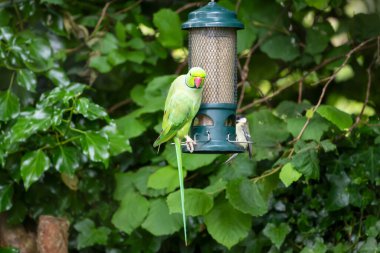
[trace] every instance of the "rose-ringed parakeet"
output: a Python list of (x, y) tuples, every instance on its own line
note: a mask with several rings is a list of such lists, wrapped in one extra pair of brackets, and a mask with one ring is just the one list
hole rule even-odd
[(171, 85), (166, 99), (162, 125), (162, 130), (159, 136), (153, 145), (155, 147), (174, 138), (175, 147), (177, 159), (178, 170), (180, 186), (181, 206), (184, 226), (185, 243), (187, 244), (186, 219), (184, 205), (184, 191), (182, 165), (182, 159), (181, 140), (186, 137), (186, 144), (189, 151), (193, 153), (195, 142), (188, 136), (192, 121), (199, 109), (201, 103), (203, 87), (206, 74), (202, 68), (196, 67), (192, 67), (186, 75), (182, 75), (176, 78)]

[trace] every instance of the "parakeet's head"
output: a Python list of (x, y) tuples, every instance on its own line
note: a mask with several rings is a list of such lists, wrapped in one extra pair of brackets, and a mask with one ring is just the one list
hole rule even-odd
[(205, 78), (206, 77), (206, 73), (202, 68), (198, 67), (194, 67), (190, 69), (186, 76), (186, 85), (191, 88), (194, 88), (199, 89), (203, 87)]

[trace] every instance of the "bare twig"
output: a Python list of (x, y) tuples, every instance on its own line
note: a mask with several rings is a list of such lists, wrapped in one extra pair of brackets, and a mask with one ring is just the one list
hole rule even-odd
[(132, 100), (130, 99), (126, 99), (124, 100), (123, 100), (111, 106), (111, 107), (106, 111), (110, 114), (117, 110), (118, 109), (132, 102)]
[(194, 3), (189, 3), (181, 7), (176, 10), (176, 14), (177, 12), (178, 14), (186, 10), (194, 7), (198, 7), (206, 3), (204, 2), (192, 2)]
[(143, 0), (138, 0), (138, 1), (123, 9), (115, 13), (118, 14), (125, 13), (129, 11), (137, 6), (143, 2)]
[(299, 80), (298, 93), (298, 103), (301, 103), (302, 101), (303, 86), (304, 78), (302, 78)]
[(237, 2), (235, 6), (235, 11), (237, 14), (240, 8), (241, 2), (241, 1), (242, 0), (237, 0)]
[(107, 11), (109, 7), (115, 0), (112, 1), (108, 2), (107, 2), (103, 8), (101, 14), (101, 16), (98, 21), (93, 31), (90, 36), (90, 37), (94, 37), (94, 36), (97, 32), (99, 30), (100, 26), (104, 19), (107, 13)]
[[(336, 76), (339, 72), (347, 63), (353, 54), (361, 48), (368, 43), (372, 41), (377, 38), (372, 38), (370, 39), (365, 41), (361, 43), (348, 52), (344, 61), (334, 72), (329, 78), (322, 89), (320, 96), (316, 105), (313, 109), (313, 113), (315, 113), (321, 104), (324, 97), (327, 89), (330, 83), (334, 80)], [(299, 141), (301, 138), (307, 127), (310, 122), (311, 118), (308, 118), (297, 137), (291, 141), (291, 143), (295, 143)]]
[(188, 59), (185, 59), (184, 61), (179, 64), (175, 72), (176, 75), (179, 75), (182, 71), (187, 65), (188, 63)]
[(380, 37), (378, 37), (378, 42), (377, 46), (378, 46), (376, 54), (374, 57), (374, 58), (366, 70), (368, 79), (367, 82), (366, 93), (364, 102), (360, 112), (357, 116), (354, 123), (353, 124), (348, 131), (348, 133), (351, 133), (355, 127), (359, 124), (369, 100), (371, 87), (372, 81), (372, 74), (371, 70), (373, 66), (378, 59), (380, 50), (380, 45), (379, 40), (380, 42)]

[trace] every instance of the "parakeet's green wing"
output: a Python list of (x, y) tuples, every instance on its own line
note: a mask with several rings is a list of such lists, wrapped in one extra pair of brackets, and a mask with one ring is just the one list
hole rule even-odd
[(165, 104), (165, 108), (163, 120), (162, 125), (162, 131), (160, 135), (153, 145), (155, 147), (169, 140), (175, 136), (179, 130), (189, 122), (195, 116), (194, 111), (191, 104), (186, 103), (188, 100), (188, 95), (186, 92), (186, 88), (183, 84), (186, 76), (180, 76), (173, 82), (170, 88)]

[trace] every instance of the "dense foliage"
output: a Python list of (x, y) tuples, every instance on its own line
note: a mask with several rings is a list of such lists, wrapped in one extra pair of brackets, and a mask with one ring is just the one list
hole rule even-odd
[(180, 24), (186, 20), (188, 12), (205, 3), (191, 3), (184, 0), (142, 1), (15, 0), (0, 2), (0, 212), (6, 212), (10, 224), (33, 223), (42, 213), (69, 218), (71, 223), (70, 247), (73, 252), (297, 252), (376, 252), (380, 250), (380, 119), (376, 114), (380, 109), (379, 63), (380, 5), (377, 0), (275, 0), (222, 0), (218, 3), (237, 12), (246, 29), (238, 32), (239, 72), (239, 112), (248, 116), (255, 150), (254, 160), (243, 154), (229, 164), (225, 164), (226, 155), (184, 155), (185, 180), (190, 246), (184, 247), (179, 202), (178, 181), (174, 148), (168, 143), (159, 154), (151, 146), (160, 129), (163, 105), (167, 90), (175, 74), (186, 73), (186, 32), (180, 30)]

